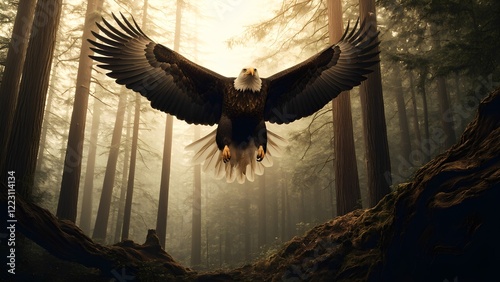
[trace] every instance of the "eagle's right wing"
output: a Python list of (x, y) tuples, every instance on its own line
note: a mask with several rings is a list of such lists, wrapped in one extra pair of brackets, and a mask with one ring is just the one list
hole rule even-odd
[(106, 75), (115, 79), (118, 84), (122, 84), (146, 97), (150, 101), (153, 108), (163, 111), (189, 123), (209, 125), (215, 125), (219, 120), (222, 112), (223, 90), (229, 79), (208, 69), (201, 67), (172, 50), (151, 40), (139, 27), (135, 21), (133, 26), (122, 14), (123, 23), (113, 13), (113, 17), (122, 30), (115, 28), (103, 18), (104, 26), (97, 23), (97, 25), (104, 35), (92, 32), (102, 43), (91, 40), (87, 40), (94, 45), (91, 49), (102, 56), (90, 56), (95, 60), (104, 63), (97, 66), (111, 71)]
[(377, 39), (378, 33), (366, 27), (364, 23), (357, 29), (358, 21), (350, 33), (348, 27), (338, 43), (330, 46), (304, 62), (282, 71), (264, 80), (269, 87), (264, 116), (265, 120), (273, 123), (284, 124), (308, 116), (319, 110), (345, 90), (349, 90), (358, 85), (365, 79), (367, 74), (372, 72), (371, 67), (378, 62), (376, 46), (380, 43)]

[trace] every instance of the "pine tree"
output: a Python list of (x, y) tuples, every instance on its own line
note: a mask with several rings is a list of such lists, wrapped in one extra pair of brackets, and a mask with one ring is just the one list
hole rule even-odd
[(26, 199), (30, 199), (32, 195), (35, 169), (44, 111), (52, 61), (55, 45), (57, 31), (59, 24), (62, 4), (62, 0), (39, 0), (36, 7), (33, 23), (32, 33), (36, 31), (36, 36), (32, 36), (27, 47), (26, 57), (22, 73), (22, 80), (20, 84), (18, 100), (8, 144), (5, 165), (1, 171), (15, 171), (17, 186), (17, 192)]
[(106, 168), (97, 215), (92, 237), (94, 239), (100, 240), (104, 242), (106, 240), (110, 210), (111, 202), (113, 191), (118, 158), (124, 120), (124, 116), (126, 108), (127, 100), (126, 89), (122, 85), (122, 89), (120, 92), (117, 112), (114, 126), (109, 154), (106, 166)]
[[(369, 206), (373, 208), (384, 196), (390, 192), (390, 187), (391, 183), (385, 175), (390, 175), (391, 169), (387, 137), (384, 104), (381, 80), (380, 64), (376, 64), (373, 68), (373, 73), (367, 75), (368, 79), (361, 83), (360, 90), (360, 95), (362, 108), (365, 146), (365, 154), (367, 162), (367, 171), (369, 195)], [(375, 0), (360, 0), (359, 4), (360, 14), (360, 20), (366, 23), (369, 28), (371, 28), (369, 32), (377, 32), (377, 26), (375, 4)], [(379, 51), (376, 47), (374, 52)]]
[[(0, 88), (0, 105), (2, 105), (2, 109), (0, 112), (0, 155), (5, 156), (7, 152), (8, 139), (11, 129), (16, 107), (19, 87), (27, 50), (30, 33), (33, 21), (36, 0), (20, 0), (18, 4), (18, 9), (15, 20), (6, 60)], [(0, 168), (3, 166), (4, 158), (0, 159)]]
[(80, 223), (79, 227), (86, 233), (84, 234), (90, 234), (93, 200), (95, 165), (96, 161), (97, 149), (98, 136), (100, 124), (100, 120), (102, 109), (102, 102), (95, 98), (93, 106), (93, 114), (92, 121), (89, 144), (89, 150), (84, 181), (84, 186), (82, 204), (80, 216)]
[[(156, 228), (160, 243), (164, 248), (165, 246), (167, 223), (168, 207), (168, 203), (170, 180), (171, 159), (172, 149), (173, 117), (166, 113), (166, 122), (163, 155), (159, 200)], [(182, 14), (182, 10), (183, 0), (177, 0), (175, 32), (174, 39), (174, 51), (179, 52)]]
[[(335, 180), (335, 185), (337, 193), (337, 215), (342, 215), (361, 207), (361, 198), (354, 142), (350, 95), (349, 91), (343, 91), (337, 98), (332, 101), (332, 107), (334, 134), (334, 148), (335, 156), (334, 160)], [(328, 10), (329, 32), (331, 45), (341, 39), (343, 32), (341, 0), (330, 0), (327, 2)]]
[[(194, 184), (192, 210), (192, 232), (191, 236), (192, 240), (191, 249), (191, 265), (194, 266), (201, 264), (201, 205), (201, 167), (199, 164), (194, 166)], [(200, 137), (200, 130), (199, 126), (194, 126), (194, 140), (198, 140)], [(228, 244), (226, 240), (226, 246)]]
[(392, 74), (393, 82), (395, 87), (394, 94), (397, 106), (399, 124), (401, 140), (400, 142), (401, 148), (401, 153), (404, 158), (407, 159), (410, 157), (411, 149), (411, 145), (407, 115), (406, 110), (406, 104), (404, 98), (404, 93), (400, 73), (401, 75), (401, 69), (398, 62), (392, 65), (394, 69)]
[[(141, 96), (138, 92), (135, 95), (135, 108), (133, 125), (132, 142), (130, 152), (130, 159), (126, 193), (124, 210), (123, 221), (121, 236), (122, 241), (128, 239), (130, 226), (131, 215), (133, 195), (134, 191), (135, 175), (138, 144), (139, 124), (140, 120), (141, 106)], [(142, 12), (142, 23), (144, 28), (146, 27), (146, 23), (148, 12), (148, 0), (144, 0)]]
[(75, 96), (69, 131), (65, 157), (65, 161), (57, 210), (57, 216), (62, 219), (67, 219), (75, 222), (77, 214), (77, 208), (81, 169), (81, 163), (83, 152), (83, 144), (85, 128), (92, 67), (92, 59), (88, 56), (94, 54), (90, 49), (90, 44), (87, 39), (95, 39), (91, 32), (94, 29), (98, 14), (102, 7), (103, 0), (88, 0), (83, 32), (82, 37), (82, 41), (76, 85)]
[(267, 210), (266, 206), (267, 202), (266, 197), (266, 179), (264, 175), (258, 177), (258, 191), (259, 195), (258, 202), (258, 240), (257, 240), (259, 248), (267, 244), (267, 240)]

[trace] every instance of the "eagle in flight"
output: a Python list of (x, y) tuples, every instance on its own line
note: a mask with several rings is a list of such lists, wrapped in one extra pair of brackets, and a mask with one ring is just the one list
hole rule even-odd
[(106, 74), (120, 84), (139, 93), (150, 101), (152, 107), (172, 115), (191, 124), (210, 125), (218, 124), (216, 130), (186, 147), (195, 151), (194, 162), (203, 164), (204, 171), (213, 170), (216, 178), (225, 178), (229, 182), (236, 180), (241, 184), (247, 179), (253, 182), (255, 174), (262, 175), (265, 167), (273, 165), (271, 155), (279, 155), (279, 147), (287, 143), (284, 139), (266, 129), (266, 122), (278, 124), (286, 124), (315, 113), (343, 91), (351, 89), (361, 83), (371, 71), (370, 67), (378, 62), (377, 58), (378, 34), (365, 27), (364, 21), (358, 28), (359, 18), (352, 30), (347, 26), (346, 31), (338, 43), (331, 45), (303, 62), (266, 78), (261, 78), (256, 67), (244, 67), (237, 77), (226, 77), (194, 63), (173, 50), (155, 42), (146, 35), (132, 17), (133, 24), (121, 15), (122, 20), (112, 14), (119, 28), (115, 27), (103, 18), (103, 25), (96, 23), (102, 34), (92, 32), (95, 37), (101, 41), (87, 40), (93, 45), (92, 50), (101, 56), (90, 56), (100, 63), (99, 67), (111, 71)]

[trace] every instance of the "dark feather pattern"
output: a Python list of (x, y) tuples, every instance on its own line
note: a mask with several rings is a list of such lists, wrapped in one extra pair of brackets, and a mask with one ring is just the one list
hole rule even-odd
[(320, 109), (343, 91), (352, 89), (366, 79), (365, 75), (373, 71), (369, 69), (379, 61), (375, 58), (378, 52), (371, 52), (379, 45), (378, 33), (370, 33), (363, 22), (358, 30), (359, 19), (349, 34), (349, 24), (341, 40), (336, 44), (328, 47), (304, 62), (276, 74), (264, 80), (263, 84), (268, 84), (267, 100), (264, 115), (264, 120), (278, 124), (289, 123), (293, 121), (312, 114)]
[(122, 84), (146, 97), (151, 103), (152, 107), (173, 115), (189, 123), (208, 125), (215, 125), (219, 120), (222, 112), (223, 94), (224, 85), (232, 84), (232, 80), (193, 63), (177, 53), (162, 45), (156, 43), (144, 34), (135, 21), (133, 25), (121, 14), (122, 20), (113, 15), (115, 21), (121, 29), (116, 28), (103, 18), (103, 24), (96, 24), (104, 35), (92, 32), (101, 43), (89, 40), (94, 47), (90, 48), (101, 56), (90, 56), (95, 60), (103, 64), (97, 66), (111, 71), (106, 75), (115, 79), (118, 84)]

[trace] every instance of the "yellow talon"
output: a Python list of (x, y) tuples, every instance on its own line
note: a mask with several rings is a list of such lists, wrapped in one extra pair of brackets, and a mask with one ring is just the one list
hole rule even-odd
[(229, 147), (226, 144), (222, 152), (222, 154), (223, 162), (226, 163), (230, 160), (231, 156)]
[(262, 145), (260, 145), (257, 152), (257, 160), (258, 162), (262, 161), (265, 155), (265, 153)]

